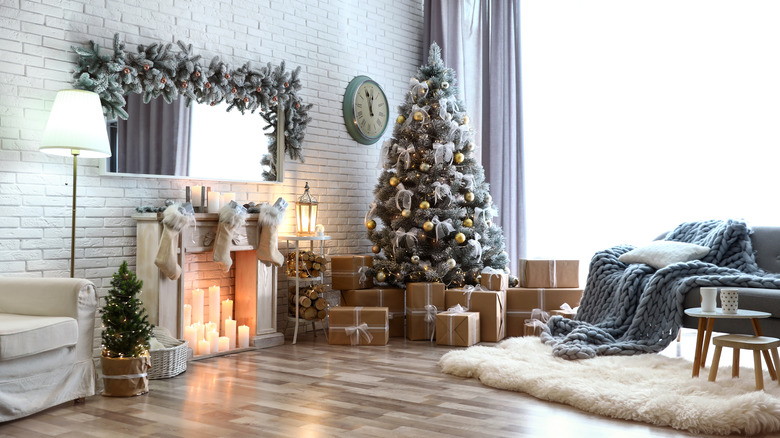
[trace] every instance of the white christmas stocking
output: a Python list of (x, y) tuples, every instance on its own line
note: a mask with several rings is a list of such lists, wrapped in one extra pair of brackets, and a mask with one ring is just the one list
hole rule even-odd
[(257, 259), (269, 266), (273, 265), (281, 268), (284, 261), (284, 256), (278, 250), (278, 226), (284, 221), (284, 217), (288, 203), (282, 198), (278, 198), (274, 205), (266, 204), (260, 205), (260, 210), (258, 222), (258, 232)]
[(214, 243), (213, 258), (226, 273), (232, 265), (230, 253), (234, 231), (240, 226), (244, 224), (246, 219), (246, 208), (232, 200), (230, 203), (219, 210), (219, 221)]
[(163, 214), (163, 230), (157, 253), (155, 260), (155, 264), (165, 276), (172, 280), (177, 280), (181, 274), (181, 267), (177, 264), (176, 255), (180, 233), (193, 216), (187, 213), (184, 207), (177, 203), (171, 205), (166, 208)]

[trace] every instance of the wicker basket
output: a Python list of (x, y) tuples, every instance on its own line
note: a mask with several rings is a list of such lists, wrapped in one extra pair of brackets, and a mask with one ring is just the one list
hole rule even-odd
[(185, 371), (187, 367), (188, 346), (188, 342), (184, 340), (179, 340), (172, 337), (167, 329), (160, 327), (153, 328), (153, 335), (162, 345), (167, 347), (162, 349), (150, 350), (151, 358), (151, 368), (148, 372), (148, 379), (156, 379), (171, 378)]

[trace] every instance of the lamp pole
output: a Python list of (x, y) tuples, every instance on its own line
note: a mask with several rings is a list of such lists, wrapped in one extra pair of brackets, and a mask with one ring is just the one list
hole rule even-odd
[(72, 207), (71, 248), (70, 273), (70, 278), (75, 278), (75, 246), (76, 224), (76, 215), (77, 171), (77, 162), (80, 151), (77, 149), (72, 149), (71, 152), (73, 156), (73, 184)]

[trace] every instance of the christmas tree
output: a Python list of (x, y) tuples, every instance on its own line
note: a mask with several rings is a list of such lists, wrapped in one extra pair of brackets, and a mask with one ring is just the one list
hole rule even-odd
[(507, 274), (508, 255), (505, 250), (502, 229), (492, 222), (497, 213), (492, 201), (481, 164), (475, 160), (472, 153), (475, 149), (474, 134), (463, 104), (457, 96), (454, 71), (444, 65), (438, 45), (432, 43), (428, 64), (421, 67), (410, 82), (410, 90), (400, 107), (392, 138), (384, 143), (382, 151), (383, 168), (374, 191), (375, 200), (365, 218), (369, 239), (373, 242), (374, 268), (370, 272), (377, 282), (402, 286), (408, 282), (443, 282), (448, 286), (477, 285), (481, 271), (487, 266)]
[(104, 328), (102, 335), (103, 349), (103, 356), (115, 358), (143, 356), (148, 351), (152, 328), (148, 321), (146, 310), (137, 295), (141, 290), (143, 283), (133, 272), (129, 271), (125, 260), (113, 276), (111, 282), (112, 288), (108, 293), (106, 305), (101, 310), (102, 320)]

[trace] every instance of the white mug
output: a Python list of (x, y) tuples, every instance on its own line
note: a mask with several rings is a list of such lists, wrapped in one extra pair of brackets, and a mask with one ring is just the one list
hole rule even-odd
[(714, 313), (716, 310), (716, 305), (717, 287), (700, 287), (701, 299), (701, 312)]
[(721, 306), (724, 314), (736, 314), (738, 309), (738, 289), (729, 288), (725, 288), (720, 290)]

